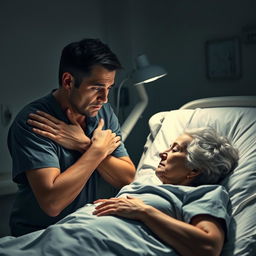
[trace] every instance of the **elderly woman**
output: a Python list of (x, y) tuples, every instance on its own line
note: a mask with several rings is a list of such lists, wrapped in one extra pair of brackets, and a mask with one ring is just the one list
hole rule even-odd
[[(94, 214), (101, 216), (110, 214), (132, 219), (138, 220), (145, 224), (158, 238), (172, 247), (181, 255), (219, 255), (223, 246), (227, 224), (224, 217), (225, 213), (225, 205), (221, 203), (221, 196), (226, 197), (225, 193), (220, 186), (201, 186), (204, 184), (216, 184), (227, 175), (236, 166), (238, 158), (237, 152), (226, 138), (219, 136), (212, 128), (202, 128), (187, 131), (173, 142), (170, 148), (160, 154), (161, 160), (158, 167), (155, 172), (162, 184), (173, 184), (168, 186), (159, 186), (166, 189), (177, 198), (169, 200), (176, 203), (174, 213), (171, 217), (167, 210), (170, 205), (161, 205), (161, 199), (154, 198), (153, 205), (146, 203), (137, 196), (132, 197), (128, 195), (126, 198), (117, 198), (98, 200), (95, 203), (102, 203), (95, 207)], [(127, 186), (120, 193), (120, 197), (124, 193), (129, 191)], [(200, 186), (201, 187), (193, 188), (191, 186)], [(205, 207), (210, 207), (207, 209), (202, 209)], [(156, 203), (156, 207), (152, 206)]]
[(226, 209), (229, 201), (228, 194), (222, 186), (216, 184), (229, 174), (237, 164), (238, 154), (226, 137), (219, 136), (212, 128), (202, 128), (186, 131), (171, 144), (170, 148), (159, 154), (161, 159), (155, 173), (158, 178), (158, 185), (144, 184), (135, 181), (131, 184), (123, 187), (115, 198), (97, 200), (92, 204), (81, 208), (74, 213), (66, 217), (56, 224), (51, 226), (44, 230), (35, 232), (18, 238), (8, 237), (0, 239), (0, 255), (7, 255), (54, 255), (58, 253), (62, 255), (176, 255), (198, 256), (203, 255), (220, 255), (226, 237), (229, 221), (229, 216)]

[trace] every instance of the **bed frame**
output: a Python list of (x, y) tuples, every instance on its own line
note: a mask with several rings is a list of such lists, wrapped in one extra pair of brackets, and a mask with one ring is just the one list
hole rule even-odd
[(256, 96), (226, 96), (224, 97), (218, 97), (204, 98), (191, 101), (181, 106), (180, 109), (187, 109), (204, 108), (223, 107), (256, 107)]

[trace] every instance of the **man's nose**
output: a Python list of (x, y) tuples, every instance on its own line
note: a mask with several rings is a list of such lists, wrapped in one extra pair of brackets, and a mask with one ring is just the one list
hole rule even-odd
[(107, 103), (108, 101), (108, 97), (109, 91), (108, 90), (104, 88), (104, 90), (103, 88), (100, 92), (100, 94), (98, 98), (102, 103)]

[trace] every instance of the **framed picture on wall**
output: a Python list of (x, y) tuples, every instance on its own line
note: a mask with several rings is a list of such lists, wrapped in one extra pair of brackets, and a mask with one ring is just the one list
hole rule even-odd
[(233, 37), (231, 38), (211, 40), (207, 41), (205, 46), (206, 56), (206, 63), (207, 77), (210, 79), (239, 79), (241, 76), (241, 64), (240, 41), (238, 37)]

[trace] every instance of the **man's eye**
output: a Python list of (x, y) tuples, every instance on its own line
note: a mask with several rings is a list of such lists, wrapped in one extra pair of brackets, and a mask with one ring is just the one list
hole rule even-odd
[(95, 91), (100, 91), (102, 89), (98, 87), (92, 87), (91, 89)]

